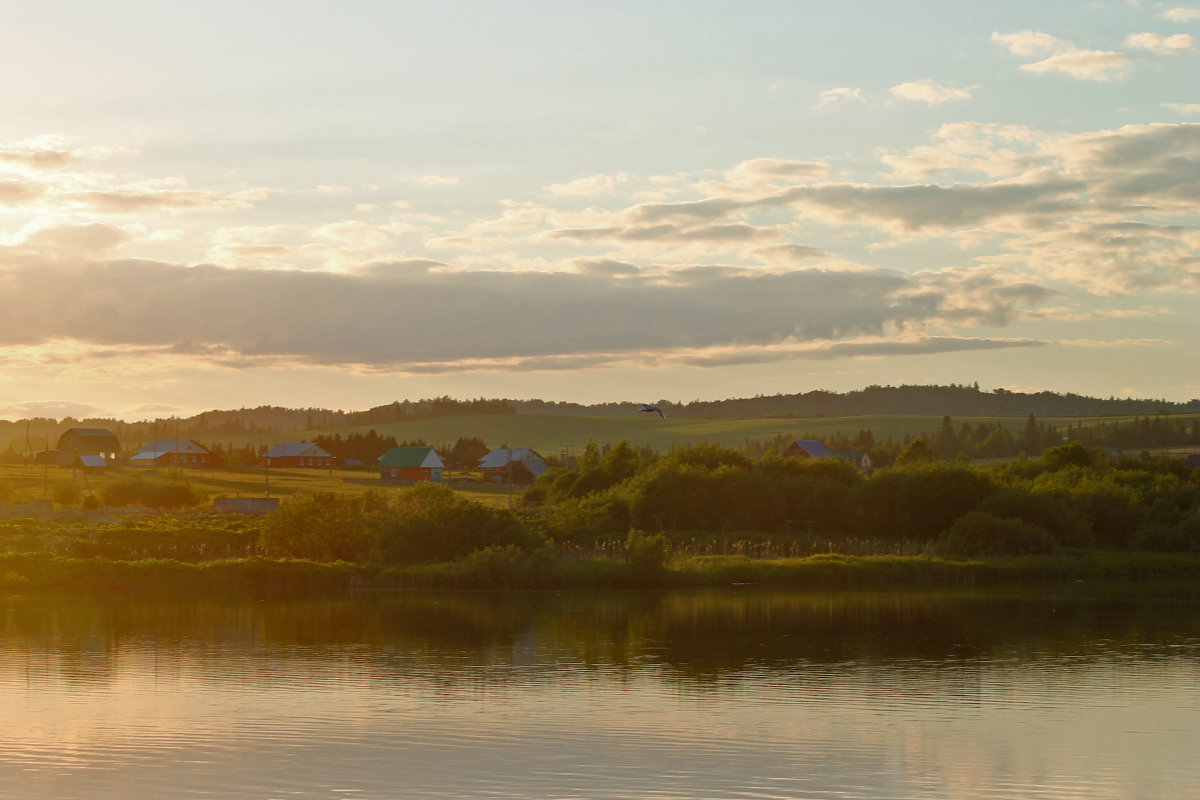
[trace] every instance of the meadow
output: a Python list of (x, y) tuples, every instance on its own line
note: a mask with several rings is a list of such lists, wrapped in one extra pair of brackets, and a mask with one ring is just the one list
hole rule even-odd
[[(666, 418), (642, 414), (634, 406), (627, 417), (593, 417), (546, 415), (458, 415), (343, 428), (203, 436), (194, 437), (206, 444), (217, 442), (235, 447), (313, 440), (319, 435), (366, 433), (369, 429), (402, 442), (420, 440), (435, 446), (451, 444), (460, 438), (478, 437), (492, 446), (530, 447), (546, 456), (576, 455), (591, 441), (604, 445), (626, 440), (635, 447), (664, 452), (682, 446), (708, 443), (737, 448), (752, 442), (772, 441), (778, 437), (821, 438), (842, 434), (852, 438), (861, 430), (871, 430), (876, 439), (903, 440), (906, 435), (915, 437), (936, 432), (943, 422), (941, 415), (874, 415), (721, 420), (689, 418)], [(1002, 425), (1017, 434), (1026, 426), (1027, 416), (965, 416), (954, 418), (954, 425)], [(1124, 422), (1135, 419), (1131, 416), (1039, 417), (1040, 424), (1063, 429), (1070, 425)], [(1200, 419), (1200, 415), (1172, 415), (1171, 420)]]
[[(41, 465), (0, 464), (0, 503), (24, 504), (39, 500), (49, 500), (61, 506), (78, 506), (89, 495), (100, 496), (109, 485), (132, 476), (181, 481), (204, 498), (209, 508), (216, 497), (269, 497), (287, 498), (304, 492), (332, 492), (342, 494), (359, 494), (372, 489), (386, 488), (393, 493), (397, 489), (379, 484), (377, 472), (371, 469), (265, 469), (259, 466), (227, 467), (216, 469), (182, 469), (131, 467), (114, 467), (98, 473)], [(453, 482), (455, 492), (485, 505), (499, 507), (508, 505), (511, 492), (508, 487), (483, 483), (477, 473), (459, 474), (451, 472), (451, 477), (463, 477), (467, 483)]]

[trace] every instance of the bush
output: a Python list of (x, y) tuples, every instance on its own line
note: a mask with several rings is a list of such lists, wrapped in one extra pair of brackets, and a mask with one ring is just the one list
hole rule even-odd
[(272, 557), (295, 558), (319, 561), (363, 561), (367, 559), (379, 532), (389, 524), (391, 515), (386, 497), (378, 492), (369, 492), (356, 496), (324, 492), (316, 492), (291, 497), (264, 520), (261, 540), (265, 552)]
[(975, 509), (994, 489), (987, 476), (966, 466), (935, 463), (903, 468), (897, 467), (879, 472), (860, 486), (855, 499), (867, 535), (876, 538), (906, 541), (931, 541), (963, 515)]
[(1001, 518), (1018, 520), (1048, 531), (1060, 545), (1083, 547), (1092, 544), (1090, 527), (1073, 510), (1071, 506), (1046, 494), (1016, 487), (1002, 487), (979, 503), (978, 510)]
[(971, 511), (957, 520), (939, 536), (933, 548), (936, 555), (975, 557), (1004, 556), (1039, 554), (1053, 552), (1055, 545), (1054, 539), (1045, 529), (1017, 519), (1003, 518), (981, 511)]
[(83, 495), (82, 489), (73, 481), (65, 481), (56, 484), (52, 492), (52, 499), (61, 506), (72, 506), (77, 505), (81, 502)]
[(623, 497), (610, 490), (602, 493), (567, 500), (555, 508), (550, 519), (550, 527), (555, 540), (561, 542), (583, 542), (628, 530), (630, 523), (629, 505)]
[(447, 487), (434, 484), (424, 484), (403, 492), (394, 502), (387, 523), (378, 528), (372, 547), (372, 557), (382, 562), (394, 564), (413, 564), (453, 560), (483, 548), (511, 546), (528, 549), (544, 545), (545, 539), (526, 529), (511, 511), (487, 507), (459, 496)]
[(142, 506), (156, 508), (178, 509), (193, 506), (201, 502), (205, 497), (182, 480), (153, 478), (140, 476), (126, 476), (105, 485), (99, 492), (103, 503), (108, 506)]
[(643, 580), (651, 579), (659, 575), (664, 568), (669, 550), (669, 542), (664, 534), (649, 535), (635, 529), (629, 531), (626, 542), (626, 558), (636, 578)]
[(1137, 549), (1155, 551), (1200, 552), (1200, 514), (1181, 521), (1173, 525), (1159, 524), (1148, 526), (1139, 530), (1134, 538), (1134, 544)]

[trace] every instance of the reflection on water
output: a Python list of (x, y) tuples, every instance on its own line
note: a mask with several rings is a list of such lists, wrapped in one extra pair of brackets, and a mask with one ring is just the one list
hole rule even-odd
[(878, 798), (1200, 798), (1200, 612), (1194, 599), (1043, 594), (1035, 597), (900, 593), (782, 594), (751, 592), (610, 595), (366, 594), (332, 600), (213, 601), (0, 599), (0, 798), (216, 797), (221, 798)]

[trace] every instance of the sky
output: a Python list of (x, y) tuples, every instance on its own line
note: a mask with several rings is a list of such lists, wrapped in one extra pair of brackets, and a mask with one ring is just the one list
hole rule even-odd
[(130, 419), (261, 405), (361, 409), (400, 399), (502, 397), (588, 402), (714, 399), (924, 383), (1187, 400), (1200, 393), (1200, 5), (1126, 0), (1031, 2), (350, 2), (0, 2), (0, 369), (0, 416), (114, 416)]

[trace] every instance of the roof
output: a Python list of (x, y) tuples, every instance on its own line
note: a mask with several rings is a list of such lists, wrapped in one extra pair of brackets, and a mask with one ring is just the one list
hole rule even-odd
[(531, 449), (527, 448), (500, 448), (491, 451), (480, 459), (477, 466), (483, 470), (502, 470), (507, 468), (509, 464), (519, 462), (535, 477), (547, 471), (549, 467), (541, 456)]
[(312, 443), (280, 443), (268, 450), (264, 457), (276, 458), (287, 457), (321, 457), (332, 458), (331, 453)]
[(158, 456), (169, 453), (183, 453), (212, 454), (209, 450), (190, 439), (171, 439), (167, 440), (156, 440), (140, 448), (132, 458), (136, 459), (154, 453)]
[(106, 465), (105, 459), (100, 454), (80, 454), (78, 458), (83, 467), (105, 467)]
[(404, 468), (444, 468), (444, 463), (433, 447), (423, 446), (409, 447), (397, 447), (391, 448), (378, 460), (377, 465), (381, 467)]
[(798, 449), (802, 451), (807, 455), (814, 458), (832, 458), (836, 457), (834, 453), (827, 448), (823, 443), (818, 440), (794, 440), (786, 450)]
[[(63, 433), (59, 440), (59, 450), (63, 449), (63, 442), (69, 436), (74, 435), (87, 448), (86, 452), (116, 452), (120, 450), (119, 442), (116, 436), (110, 431), (106, 429), (76, 427), (69, 429)], [(84, 450), (79, 447), (74, 447), (73, 450)]]

